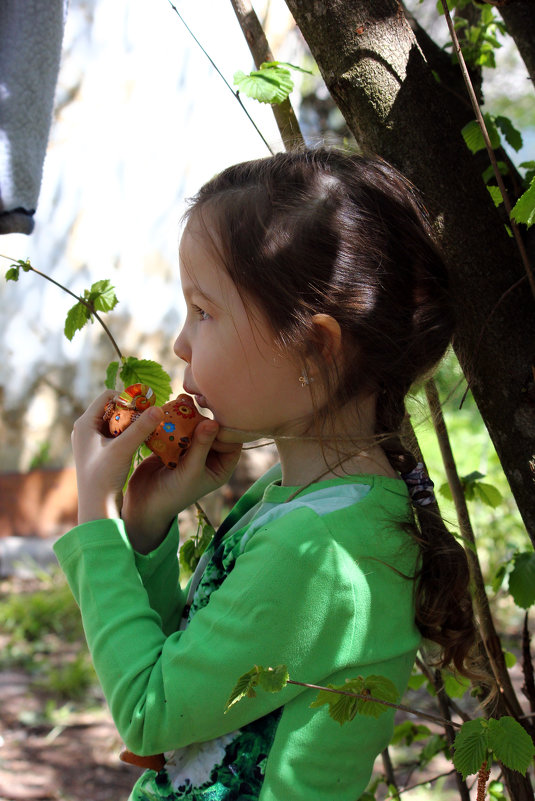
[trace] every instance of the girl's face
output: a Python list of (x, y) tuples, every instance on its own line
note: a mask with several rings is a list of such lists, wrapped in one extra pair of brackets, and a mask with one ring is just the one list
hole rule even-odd
[(200, 407), (209, 409), (221, 426), (236, 430), (236, 439), (240, 441), (252, 440), (261, 435), (296, 434), (303, 431), (310, 422), (312, 411), (310, 392), (299, 383), (300, 364), (280, 350), (268, 320), (255, 303), (242, 298), (230, 277), (215, 255), (212, 241), (217, 242), (215, 232), (201, 224), (194, 214), (187, 225), (180, 245), (180, 266), (181, 284), (187, 307), (186, 321), (174, 345), (175, 354), (187, 363), (184, 375), (184, 390), (195, 397)]

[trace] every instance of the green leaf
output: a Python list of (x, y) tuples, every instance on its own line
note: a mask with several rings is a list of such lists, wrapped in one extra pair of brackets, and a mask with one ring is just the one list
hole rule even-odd
[(509, 669), (515, 666), (517, 662), (517, 658), (512, 652), (505, 650), (504, 649), (503, 653), (506, 666)]
[(425, 739), (431, 735), (431, 731), (426, 725), (418, 724), (408, 720), (396, 726), (395, 726), (393, 735), (390, 742), (391, 745), (396, 745), (403, 743), (410, 745), (414, 742)]
[(522, 168), (526, 169), (526, 173), (524, 177), (525, 185), (529, 187), (529, 184), (535, 176), (535, 161), (528, 161), (522, 162), (519, 166)]
[(535, 601), (535, 553), (531, 551), (514, 554), (513, 558), (514, 566), (509, 578), (509, 590), (516, 604), (523, 609), (528, 609)]
[(498, 569), (492, 581), (491, 587), (494, 593), (497, 593), (501, 587), (503, 583), (507, 570), (506, 566), (502, 564)]
[(87, 308), (82, 302), (78, 302), (68, 311), (65, 323), (64, 334), (71, 342), (76, 331), (81, 330), (87, 323), (91, 319), (89, 310)]
[(93, 283), (89, 292), (85, 291), (85, 298), (93, 307), (97, 311), (107, 312), (113, 309), (117, 305), (118, 301), (113, 288), (109, 279), (105, 279)]
[(240, 91), (249, 97), (263, 103), (276, 104), (284, 101), (293, 89), (294, 85), (288, 70), (280, 67), (267, 67), (262, 64), (260, 70), (253, 71), (248, 75), (239, 70), (234, 75), (234, 83)]
[(503, 499), (501, 493), (497, 488), (490, 484), (477, 481), (474, 485), (474, 490), (475, 496), (479, 498), (484, 504), (492, 508), (496, 508), (502, 503)]
[(19, 267), (15, 265), (12, 265), (5, 274), (5, 279), (8, 281), (19, 281)]
[(448, 500), (452, 501), (452, 496), (451, 489), (447, 481), (440, 486), (438, 491), (442, 496)]
[[(461, 132), (466, 143), (472, 153), (476, 153), (486, 147), (482, 132), (477, 120), (472, 120), (464, 126)], [(485, 113), (484, 119), (491, 145), (494, 150), (500, 146), (500, 135), (491, 115)]]
[(464, 781), (470, 775), (477, 773), (483, 762), (487, 759), (488, 745), (488, 734), (489, 730), (488, 723), (483, 717), (464, 722), (455, 739), (454, 748), (453, 763), (456, 769), (462, 776)]
[(134, 357), (129, 357), (124, 360), (119, 373), (121, 379), (126, 387), (136, 383), (143, 383), (149, 385), (154, 391), (156, 398), (156, 404), (161, 405), (167, 402), (171, 394), (171, 381), (169, 376), (160, 364), (151, 360), (141, 360)]
[(258, 685), (259, 679), (259, 671), (263, 669), (258, 666), (254, 666), (251, 670), (241, 676), (238, 680), (230, 695), (225, 708), (225, 714), (234, 705), (245, 697), (253, 698), (257, 695), (254, 688)]
[(354, 693), (355, 695), (339, 694), (325, 690), (320, 690), (315, 701), (310, 704), (311, 707), (319, 707), (325, 704), (329, 704), (329, 715), (341, 725), (353, 719), (357, 713), (363, 714), (377, 718), (389, 709), (386, 705), (360, 696), (369, 696), (396, 704), (398, 697), (398, 692), (396, 687), (387, 677), (371, 675), (365, 678), (361, 676), (351, 679), (347, 679), (344, 685), (327, 685), (329, 689), (346, 693)]
[(451, 673), (444, 672), (443, 677), (444, 687), (447, 695), (451, 698), (462, 698), (466, 692), (470, 687), (470, 681), (462, 677), (457, 677)]
[(270, 68), (274, 65), (280, 67), (284, 67), (306, 74), (312, 75), (314, 73), (312, 71), (293, 64), (288, 62), (276, 61), (271, 62), (265, 62), (260, 65), (260, 69)]
[(439, 753), (444, 753), (448, 758), (451, 758), (447, 741), (444, 735), (434, 734), (424, 746), (420, 752), (418, 759), (418, 761), (420, 768), (424, 767)]
[(504, 787), (503, 783), (492, 779), (487, 788), (488, 795), (491, 801), (507, 801), (507, 798), (504, 794)]
[[(484, 182), (487, 183), (495, 177), (494, 167), (490, 164), (484, 171), (482, 175)], [(506, 163), (502, 161), (498, 161), (497, 164), (499, 173), (502, 175), (506, 175), (509, 173), (509, 169)]]
[(426, 677), (421, 673), (416, 673), (412, 675), (409, 679), (408, 688), (415, 690), (419, 689), (426, 681)]
[(500, 115), (494, 118), (495, 123), (502, 133), (510, 146), (517, 152), (522, 148), (523, 144), (522, 135), (514, 126), (512, 122), (509, 118)]
[(112, 361), (108, 366), (106, 370), (106, 375), (105, 384), (106, 388), (111, 389), (116, 389), (116, 380), (119, 367), (119, 361)]
[(193, 573), (195, 566), (195, 544), (192, 537), (184, 542), (180, 548), (179, 555), (179, 563), (181, 568), (186, 574)]
[(528, 228), (535, 222), (535, 176), (531, 181), (529, 188), (519, 198), (512, 210), (511, 215), (517, 222), (526, 224)]
[(530, 736), (518, 721), (508, 715), (497, 719), (489, 719), (489, 733), (488, 742), (497, 760), (509, 768), (525, 775), (535, 754), (535, 746)]
[(273, 693), (281, 691), (287, 684), (289, 679), (289, 674), (286, 665), (280, 665), (273, 668), (269, 667), (266, 669), (259, 672), (259, 684), (265, 691)]
[(497, 186), (491, 185), (487, 185), (487, 189), (493, 200), (495, 207), (500, 206), (503, 201), (503, 197), (500, 188)]

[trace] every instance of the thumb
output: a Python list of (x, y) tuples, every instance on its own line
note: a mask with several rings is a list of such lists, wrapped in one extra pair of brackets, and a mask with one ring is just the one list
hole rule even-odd
[(205, 463), (207, 455), (211, 448), (217, 435), (219, 428), (218, 424), (214, 420), (206, 419), (200, 422), (196, 427), (194, 431), (191, 445), (186, 455), (191, 466), (203, 467)]
[(154, 406), (147, 409), (141, 414), (139, 418), (130, 425), (118, 438), (129, 451), (135, 451), (155, 429), (163, 419), (163, 413), (161, 408)]

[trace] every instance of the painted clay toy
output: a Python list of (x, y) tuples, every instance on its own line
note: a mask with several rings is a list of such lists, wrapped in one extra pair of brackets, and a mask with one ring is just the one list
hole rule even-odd
[[(176, 467), (180, 458), (189, 447), (193, 431), (202, 417), (197, 410), (193, 400), (189, 395), (180, 394), (176, 399), (165, 404), (161, 407), (164, 414), (163, 420), (146, 441), (146, 445), (171, 469)], [(151, 388), (143, 384), (133, 384), (116, 398), (108, 403), (105, 408), (104, 420), (109, 422), (109, 430), (113, 437), (118, 436), (133, 422), (137, 419), (146, 408), (155, 404), (155, 397)]]

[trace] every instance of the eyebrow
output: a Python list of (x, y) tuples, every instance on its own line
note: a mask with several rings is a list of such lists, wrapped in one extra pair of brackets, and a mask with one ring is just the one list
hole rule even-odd
[(192, 281), (191, 285), (185, 291), (183, 285), (182, 287), (183, 293), (186, 300), (191, 300), (192, 296), (196, 296), (202, 299), (217, 308), (223, 308), (219, 302), (207, 293), (197, 284)]

